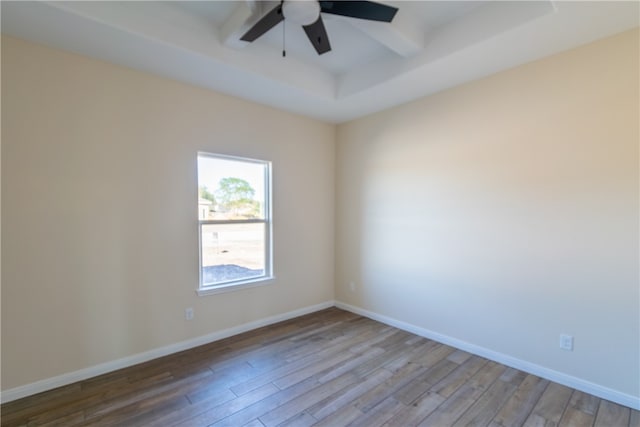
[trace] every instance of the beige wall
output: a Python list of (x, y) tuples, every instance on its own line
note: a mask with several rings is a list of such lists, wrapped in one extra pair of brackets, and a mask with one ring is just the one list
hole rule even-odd
[[(639, 396), (639, 228), (638, 143), (639, 139), (638, 32), (632, 31), (337, 127), (337, 168), (336, 299), (409, 324), (633, 396)], [(559, 350), (561, 332), (575, 336), (575, 352)]]
[[(157, 77), (9, 38), (2, 38), (2, 390), (16, 387), (333, 299), (434, 332), (631, 395), (639, 395), (638, 184), (638, 31), (615, 37), (337, 127), (321, 123)], [(274, 285), (197, 298), (196, 152), (200, 150), (268, 159), (274, 164), (275, 272)], [(575, 335), (575, 352), (563, 352), (557, 347), (560, 332)], [(196, 320), (183, 321), (183, 309), (195, 307)]]
[[(12, 388), (268, 317), (332, 300), (334, 275), (333, 266), (335, 127), (194, 87), (3, 36), (2, 49), (2, 390)], [(198, 269), (196, 152), (200, 150), (271, 160), (273, 164), (275, 283), (269, 286), (197, 298)], [(184, 320), (184, 307), (194, 307), (196, 319), (190, 323)]]

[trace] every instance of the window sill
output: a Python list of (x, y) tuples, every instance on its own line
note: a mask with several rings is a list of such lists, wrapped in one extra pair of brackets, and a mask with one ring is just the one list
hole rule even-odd
[(270, 276), (268, 277), (264, 277), (253, 280), (250, 280), (236, 283), (232, 283), (208, 288), (201, 288), (196, 290), (197, 296), (204, 296), (217, 294), (238, 291), (244, 289), (273, 284), (275, 280), (275, 276)]

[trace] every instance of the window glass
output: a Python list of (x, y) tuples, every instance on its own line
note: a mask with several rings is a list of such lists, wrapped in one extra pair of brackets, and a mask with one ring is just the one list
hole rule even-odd
[(200, 153), (198, 157), (198, 213), (200, 233), (200, 289), (208, 289), (270, 278), (271, 274), (271, 252), (270, 184), (270, 162)]

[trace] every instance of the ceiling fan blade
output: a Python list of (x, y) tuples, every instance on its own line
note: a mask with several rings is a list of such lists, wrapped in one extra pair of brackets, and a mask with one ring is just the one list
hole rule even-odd
[(307, 35), (310, 41), (316, 50), (319, 55), (327, 52), (331, 50), (331, 48), (328, 36), (321, 17), (317, 17), (319, 18), (313, 23), (302, 27)]
[(264, 16), (250, 29), (240, 38), (244, 41), (252, 42), (261, 36), (279, 23), (284, 19), (282, 12), (282, 3), (274, 8), (270, 11)]
[(339, 15), (356, 18), (385, 22), (391, 22), (399, 8), (370, 1), (348, 1), (319, 1), (321, 8), (321, 12)]

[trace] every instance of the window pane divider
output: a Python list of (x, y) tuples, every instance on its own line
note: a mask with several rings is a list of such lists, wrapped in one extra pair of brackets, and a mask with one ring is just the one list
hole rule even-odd
[(242, 219), (240, 220), (201, 220), (198, 222), (202, 225), (229, 224), (246, 224), (263, 223), (267, 223), (267, 219)]

